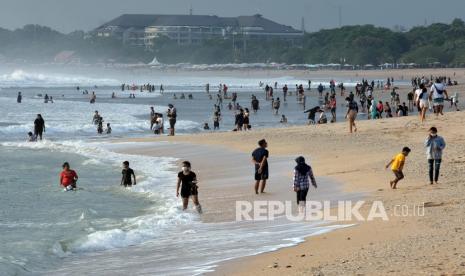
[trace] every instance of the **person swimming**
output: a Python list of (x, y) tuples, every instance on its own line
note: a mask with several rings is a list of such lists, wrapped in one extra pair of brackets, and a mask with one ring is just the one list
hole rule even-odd
[(63, 170), (60, 175), (60, 184), (64, 189), (64, 191), (69, 191), (77, 189), (77, 185), (76, 184), (78, 179), (78, 175), (75, 171), (70, 169), (70, 166), (68, 162), (66, 162), (62, 165), (63, 169)]

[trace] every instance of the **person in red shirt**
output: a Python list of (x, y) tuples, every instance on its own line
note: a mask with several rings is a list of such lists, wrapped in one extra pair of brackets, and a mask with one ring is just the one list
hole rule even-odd
[(63, 170), (60, 175), (60, 185), (64, 187), (66, 191), (76, 189), (76, 183), (78, 179), (78, 175), (75, 171), (70, 169), (70, 166), (68, 162), (65, 162), (62, 167), (63, 167)]

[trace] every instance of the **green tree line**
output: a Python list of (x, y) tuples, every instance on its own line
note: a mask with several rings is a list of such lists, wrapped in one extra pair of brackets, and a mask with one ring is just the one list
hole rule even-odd
[(192, 63), (196, 64), (273, 62), (291, 64), (345, 63), (355, 65), (394, 63), (416, 63), (422, 65), (437, 63), (449, 66), (465, 66), (465, 22), (460, 19), (456, 19), (450, 24), (437, 23), (427, 26), (415, 27), (405, 32), (398, 32), (385, 28), (368, 25), (347, 26), (304, 34), (300, 41), (287, 41), (276, 39), (244, 39), (240, 37), (204, 41), (201, 45), (177, 45), (175, 41), (163, 37), (155, 39), (153, 48), (140, 47), (123, 45), (122, 41), (112, 38), (94, 37), (81, 31), (64, 34), (47, 27), (35, 25), (28, 25), (12, 31), (0, 28), (0, 60), (22, 60), (34, 62), (50, 62), (57, 53), (64, 50), (74, 51), (82, 62), (126, 62), (130, 63), (151, 61), (155, 55), (161, 63)]

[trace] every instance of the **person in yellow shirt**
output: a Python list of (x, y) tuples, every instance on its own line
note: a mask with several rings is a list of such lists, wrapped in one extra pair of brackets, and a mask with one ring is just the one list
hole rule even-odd
[(406, 157), (408, 156), (411, 150), (410, 148), (406, 147), (402, 148), (402, 152), (398, 154), (386, 165), (386, 169), (388, 169), (390, 165), (392, 170), (396, 178), (392, 181), (390, 181), (390, 185), (392, 189), (396, 189), (397, 183), (404, 178), (403, 169), (405, 162)]

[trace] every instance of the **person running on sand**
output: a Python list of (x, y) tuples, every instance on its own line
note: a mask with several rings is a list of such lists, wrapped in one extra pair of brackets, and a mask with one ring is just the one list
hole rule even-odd
[(78, 175), (75, 171), (70, 169), (70, 166), (68, 162), (65, 162), (62, 167), (63, 167), (63, 170), (60, 175), (60, 185), (64, 188), (64, 192), (65, 191), (75, 190), (77, 188), (76, 184), (78, 179)]
[(37, 116), (34, 122), (34, 134), (37, 138), (38, 136), (41, 141), (43, 137), (43, 133), (45, 133), (45, 122), (41, 115), (42, 114), (37, 114)]
[(192, 197), (193, 202), (198, 213), (201, 214), (202, 210), (198, 197), (198, 183), (196, 175), (191, 169), (191, 163), (188, 161), (184, 161), (182, 164), (182, 171), (178, 173), (178, 178), (176, 188), (176, 197), (179, 197), (180, 194), (182, 198), (183, 210), (187, 210), (189, 198)]
[(442, 153), (446, 146), (445, 141), (443, 137), (437, 135), (438, 131), (436, 127), (431, 127), (429, 131), (429, 135), (426, 139), (424, 144), (426, 148), (427, 157), (429, 166), (429, 174), (430, 184), (432, 185), (434, 181), (437, 185), (440, 173), (440, 167), (442, 159)]
[(356, 102), (348, 97), (347, 96), (346, 100), (348, 103), (348, 109), (345, 118), (348, 119), (349, 119), (349, 132), (352, 133), (357, 131), (357, 128), (355, 122), (357, 116), (358, 110), (358, 106)]
[(296, 192), (297, 200), (297, 204), (299, 208), (299, 212), (303, 213), (305, 209), (306, 200), (308, 192), (310, 186), (309, 179), (311, 180), (313, 187), (317, 188), (317, 184), (311, 167), (305, 163), (305, 157), (300, 156), (295, 159), (297, 164), (295, 168), (294, 167), (293, 188), (294, 192)]
[(392, 170), (396, 178), (392, 181), (390, 181), (390, 186), (393, 190), (397, 188), (397, 183), (404, 178), (403, 169), (403, 168), (405, 164), (405, 159), (409, 154), (411, 150), (407, 147), (402, 148), (402, 152), (398, 154), (386, 165), (386, 169), (388, 169), (390, 165)]
[[(129, 161), (125, 161), (123, 162), (122, 177), (120, 185), (126, 187), (131, 187), (132, 185), (136, 185), (136, 176), (133, 170), (129, 166)], [(133, 182), (132, 183), (132, 178), (135, 181)]]
[(252, 152), (252, 161), (255, 167), (255, 193), (258, 194), (259, 190), (260, 183), (261, 181), (260, 193), (264, 193), (264, 191), (269, 174), (268, 167), (268, 161), (269, 153), (267, 149), (266, 149), (268, 145), (265, 139), (263, 139), (258, 142), (259, 147)]

